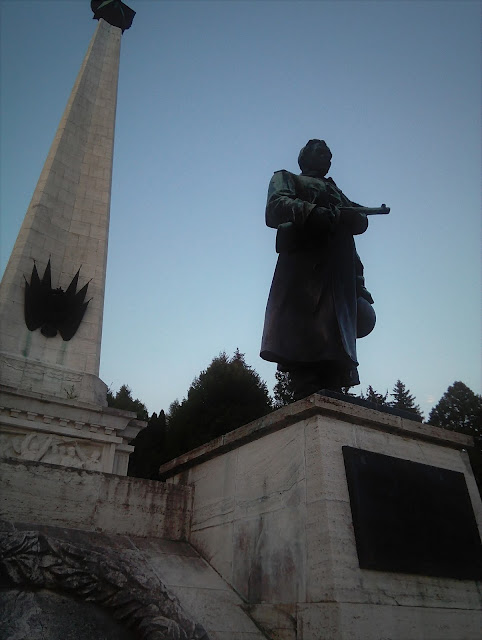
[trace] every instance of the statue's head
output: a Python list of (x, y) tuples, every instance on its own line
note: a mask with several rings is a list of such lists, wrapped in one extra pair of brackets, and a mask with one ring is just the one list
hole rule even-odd
[(298, 164), (303, 174), (314, 174), (323, 176), (330, 170), (332, 154), (329, 148), (324, 140), (314, 139), (308, 141), (306, 145), (301, 150), (298, 157)]

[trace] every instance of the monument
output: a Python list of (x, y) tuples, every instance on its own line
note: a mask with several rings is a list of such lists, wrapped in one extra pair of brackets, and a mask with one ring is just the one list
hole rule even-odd
[(242, 601), (187, 542), (193, 496), (190, 489), (125, 476), (131, 446), (127, 444), (143, 426), (132, 413), (106, 407), (106, 385), (98, 378), (109, 210), (115, 109), (121, 34), (131, 25), (134, 12), (118, 0), (92, 0), (91, 7), (99, 23), (82, 66), (7, 267), (0, 294), (0, 633), (4, 639), (59, 640), (76, 637), (80, 640), (207, 640), (219, 637), (237, 638), (237, 629), (243, 629), (243, 639), (262, 640), (263, 635), (241, 607)]
[(266, 210), (266, 225), (277, 229), (276, 249), (279, 255), (267, 305), (260, 357), (278, 363), (278, 369), (289, 372), (296, 400), (322, 389), (339, 390), (359, 384), (357, 371), (356, 338), (365, 336), (373, 329), (375, 322), (372, 297), (365, 287), (362, 263), (356, 251), (353, 236), (365, 232), (368, 226), (367, 215), (389, 213), (389, 207), (367, 208), (350, 201), (336, 185), (332, 178), (325, 177), (331, 166), (331, 152), (324, 140), (312, 139), (301, 149), (298, 160), (302, 175), (297, 175), (285, 170), (275, 172), (269, 186)]
[[(321, 640), (479, 640), (481, 627), (480, 548), (482, 505), (465, 448), (474, 444), (471, 437), (416, 422), (412, 416), (383, 412), (332, 391), (314, 393), (166, 463), (159, 470), (164, 483), (122, 476), (129, 449), (125, 443), (141, 426), (127, 413), (105, 407), (105, 387), (98, 375), (118, 59), (121, 33), (131, 25), (133, 12), (118, 0), (92, 1), (91, 6), (99, 23), (21, 230), (2, 285), (0, 304), (2, 324), (0, 442), (0, 627), (7, 638), (103, 640)], [(366, 229), (366, 210), (346, 200), (334, 183), (322, 181), (338, 204), (323, 200), (320, 176), (276, 175), (268, 220), (277, 227), (281, 266), (300, 267), (284, 272), (292, 296), (316, 253), (320, 236), (328, 234), (325, 250), (336, 240), (345, 251), (328, 253), (320, 271), (333, 277), (333, 264), (346, 276), (344, 294), (323, 297), (325, 329), (345, 335), (333, 353), (337, 356), (323, 371), (323, 385), (337, 389), (344, 375), (356, 376), (354, 338), (373, 328), (373, 314), (359, 320), (360, 298), (371, 304), (353, 243), (352, 233)], [(270, 305), (263, 345), (266, 356), (287, 366), (297, 361), (295, 321), (278, 322), (282, 317)], [(285, 303), (292, 312), (295, 301), (311, 305), (313, 288), (326, 281), (312, 276), (306, 293)], [(314, 140), (315, 155), (324, 171), (328, 155), (324, 144)], [(292, 201), (291, 181), (313, 189)], [(319, 375), (325, 344), (317, 351), (315, 375)]]
[(121, 36), (131, 25), (135, 12), (118, 0), (96, 0), (90, 3), (98, 25), (88, 48), (23, 222), (0, 286), (0, 438), (6, 455), (28, 460), (42, 460), (68, 466), (125, 474), (131, 447), (127, 444), (142, 427), (131, 413), (107, 409), (106, 387), (99, 373), (110, 207), (116, 105)]

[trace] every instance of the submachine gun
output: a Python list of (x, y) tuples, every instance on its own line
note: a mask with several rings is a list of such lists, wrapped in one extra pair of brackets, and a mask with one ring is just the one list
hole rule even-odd
[[(293, 222), (288, 222), (279, 224), (276, 239), (276, 253), (292, 252), (300, 249), (302, 245), (300, 241), (300, 232)], [(341, 215), (351, 213), (363, 213), (366, 215), (384, 215), (390, 213), (390, 208), (383, 204), (379, 207), (374, 208), (366, 207), (337, 207)]]

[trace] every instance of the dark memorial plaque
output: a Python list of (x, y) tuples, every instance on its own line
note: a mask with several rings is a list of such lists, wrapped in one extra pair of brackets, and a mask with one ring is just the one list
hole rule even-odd
[(461, 473), (350, 447), (344, 445), (343, 451), (359, 564), (361, 568), (384, 571), (463, 579), (482, 579), (481, 552), (481, 543), (464, 475)]

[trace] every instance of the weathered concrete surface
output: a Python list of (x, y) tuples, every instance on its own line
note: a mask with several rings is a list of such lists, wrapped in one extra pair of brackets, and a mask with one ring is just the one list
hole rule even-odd
[[(460, 450), (470, 439), (380, 413), (364, 408), (326, 404), (315, 399), (296, 403), (269, 418), (255, 422), (186, 457), (178, 474), (169, 464), (172, 476), (166, 484), (28, 461), (6, 460), (0, 461), (1, 501), (4, 516), (16, 523), (14, 531), (36, 531), (52, 542), (37, 545), (39, 549), (61, 550), (61, 568), (71, 556), (55, 539), (72, 545), (74, 567), (82, 556), (77, 547), (96, 546), (84, 558), (113, 551), (112, 566), (129, 567), (149, 588), (138, 595), (144, 603), (161, 584), (164, 603), (179, 602), (179, 619), (186, 628), (203, 628), (215, 640), (336, 640), (476, 640), (480, 624), (481, 585), (472, 581), (362, 570), (358, 564), (342, 450), (347, 445), (463, 473), (480, 527), (482, 508), (466, 453)], [(123, 597), (122, 585), (107, 565), (95, 574), (103, 580), (112, 575)]]
[[(363, 606), (371, 631), (357, 638), (393, 637), (376, 635), (390, 615), (395, 629), (408, 629), (403, 621), (420, 608), (426, 612), (417, 616), (416, 634), (404, 638), (433, 637), (426, 626), (446, 628), (444, 638), (456, 638), (460, 624), (467, 629), (468, 639), (479, 619), (477, 613), (482, 605), (481, 584), (471, 581), (364, 570), (359, 568), (342, 449), (345, 445), (464, 473), (478, 525), (482, 531), (482, 508), (472, 471), (462, 448), (470, 444), (472, 439), (433, 427), (332, 399), (312, 396), (227, 435), (178, 459), (160, 468), (170, 483), (194, 487), (194, 497), (190, 541), (223, 577), (252, 605), (263, 605), (258, 623), (281, 634), (276, 608), (280, 605), (296, 606), (297, 638), (323, 638), (326, 611), (337, 624), (330, 638), (351, 639), (349, 615), (357, 616), (356, 604)], [(285, 625), (284, 634), (288, 639), (293, 632)]]
[(50, 590), (10, 589), (6, 591), (0, 591), (0, 626), (4, 640), (10, 640), (24, 638), (31, 640), (135, 640), (134, 633), (124, 628), (100, 607), (91, 603), (78, 601)]
[(6, 520), (112, 533), (165, 538), (175, 540), (187, 539), (191, 512), (191, 487), (176, 487), (158, 482), (76, 469), (69, 469), (47, 464), (32, 462), (24, 462), (2, 459), (0, 463), (0, 517)]
[[(0, 535), (0, 572), (3, 582), (0, 587), (19, 587), (15, 604), (7, 594), (8, 619), (10, 624), (17, 619), (25, 635), (13, 637), (33, 637), (37, 640), (64, 640), (67, 636), (61, 636), (62, 626), (58, 627), (53, 635), (30, 635), (30, 629), (35, 632), (42, 617), (35, 602), (25, 603), (33, 586), (49, 589), (47, 611), (63, 604), (55, 594), (60, 593), (67, 606), (74, 609), (74, 615), (81, 615), (70, 598), (74, 597), (83, 607), (86, 598), (102, 608), (96, 615), (102, 624), (110, 619), (135, 630), (137, 638), (175, 640), (261, 640), (265, 637), (258, 629), (244, 610), (242, 600), (191, 546), (187, 543), (132, 536), (118, 536), (44, 526), (31, 531), (31, 525), (4, 523)], [(129, 636), (119, 636), (119, 640), (129, 640)], [(112, 636), (99, 635), (98, 640)], [(38, 552), (33, 543), (39, 541)], [(88, 640), (97, 640), (97, 636), (93, 635)], [(84, 608), (84, 615), (91, 615)]]
[[(99, 377), (99, 370), (108, 241), (116, 107), (121, 35), (121, 30), (101, 19), (91, 40), (43, 168), (0, 285), (0, 447), (10, 456), (37, 461), (47, 455), (50, 463), (126, 475), (130, 448), (129, 442), (144, 425), (135, 423), (134, 416), (124, 412), (112, 413), (107, 410), (107, 387)], [(80, 269), (77, 291), (88, 284), (88, 305), (79, 327), (69, 341), (59, 335), (46, 337), (39, 328), (30, 332), (25, 321), (25, 291), (35, 265), (41, 279), (49, 262), (51, 266), (51, 288), (66, 291)]]
[(194, 549), (191, 545), (146, 539), (134, 539), (134, 543), (145, 560), (163, 583), (167, 585), (172, 593), (176, 595), (186, 611), (206, 629), (210, 638), (214, 640), (260, 640), (264, 637), (244, 610), (244, 602)]
[(246, 605), (244, 608), (249, 614), (266, 633), (271, 640), (297, 640), (297, 605), (275, 604), (277, 605), (267, 604), (258, 604), (256, 605)]
[(451, 609), (431, 607), (402, 607), (344, 603), (325, 603), (300, 605), (298, 609), (298, 638), (305, 640), (479, 640), (482, 626), (482, 615), (480, 611), (474, 611), (469, 614), (466, 610)]
[(313, 416), (321, 415), (337, 417), (342, 421), (351, 424), (370, 426), (373, 430), (380, 430), (418, 440), (433, 441), (441, 445), (460, 449), (473, 446), (473, 439), (468, 436), (422, 423), (408, 420), (399, 416), (381, 412), (318, 394), (314, 394), (306, 399), (293, 403), (213, 440), (162, 465), (159, 472), (166, 477), (177, 475), (184, 470), (257, 439)]
[[(98, 378), (100, 357), (110, 206), (115, 119), (121, 34), (121, 30), (100, 20), (81, 67), (25, 217), (0, 286), (0, 376), (3, 383), (18, 389), (65, 398), (65, 389), (82, 401), (106, 405), (106, 385)], [(52, 338), (45, 337), (39, 330), (29, 331), (24, 322), (24, 277), (30, 279), (35, 260), (41, 278), (50, 258), (52, 271), (52, 286), (65, 290), (80, 267), (79, 289), (89, 282), (87, 298), (92, 298), (77, 332), (70, 341), (63, 341), (59, 334)]]
[(40, 461), (63, 466), (126, 475), (129, 455), (134, 449), (129, 443), (147, 423), (136, 419), (135, 413), (82, 402), (75, 398), (58, 398), (37, 393), (15, 390), (0, 383), (0, 456), (14, 459)]

